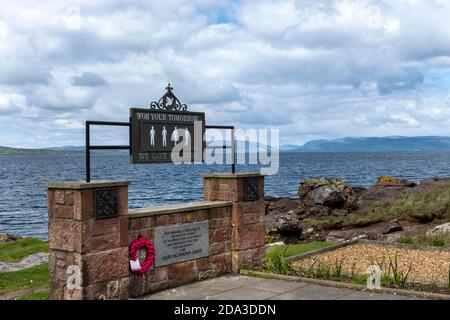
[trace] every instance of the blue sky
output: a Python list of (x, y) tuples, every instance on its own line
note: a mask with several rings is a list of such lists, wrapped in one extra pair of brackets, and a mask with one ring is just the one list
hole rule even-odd
[[(441, 0), (353, 1), (342, 0), (242, 1), (204, 0), (182, 1), (42, 1), (22, 0), (0, 2), (0, 146), (39, 147), (84, 144), (84, 120), (104, 120), (127, 121), (130, 107), (145, 107), (162, 95), (169, 81), (177, 95), (193, 111), (205, 111), (208, 124), (232, 124), (240, 128), (280, 128), (281, 144), (301, 144), (311, 139), (338, 138), (347, 136), (428, 135), (450, 135), (450, 29), (447, 24), (450, 13), (450, 1)], [(102, 131), (97, 140), (102, 143), (122, 143), (127, 141), (126, 132), (118, 131)]]

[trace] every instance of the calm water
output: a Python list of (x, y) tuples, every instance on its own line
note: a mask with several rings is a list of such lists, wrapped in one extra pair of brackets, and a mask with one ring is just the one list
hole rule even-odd
[[(291, 153), (281, 154), (279, 174), (266, 178), (266, 194), (273, 195), (295, 196), (300, 181), (308, 177), (321, 176), (339, 176), (354, 186), (371, 186), (379, 175), (387, 175), (405, 178), (418, 181), (435, 176), (450, 176), (450, 152), (398, 152), (383, 153)], [(37, 237), (47, 239), (47, 204), (45, 182), (50, 181), (73, 180), (84, 180), (84, 156), (41, 156), (37, 157), (27, 156), (0, 156), (0, 233), (6, 232)], [(92, 177), (104, 179), (122, 179), (131, 180), (129, 204), (132, 208), (164, 203), (184, 202), (202, 199), (202, 173), (219, 172), (229, 172), (231, 166), (154, 164), (150, 165), (130, 165), (128, 155), (112, 155), (92, 156)], [(260, 170), (258, 166), (238, 165), (237, 172)]]

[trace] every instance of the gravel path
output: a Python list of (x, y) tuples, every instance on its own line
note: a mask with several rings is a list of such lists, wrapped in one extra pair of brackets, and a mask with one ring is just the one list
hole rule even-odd
[(17, 263), (12, 263), (4, 262), (0, 261), (0, 272), (4, 272), (17, 271), (23, 269), (32, 267), (43, 263), (48, 262), (48, 254), (46, 253), (36, 253), (26, 257), (21, 261)]
[(391, 247), (374, 244), (357, 244), (318, 254), (317, 255), (294, 262), (294, 266), (309, 267), (317, 259), (331, 267), (335, 266), (336, 261), (343, 261), (342, 270), (345, 274), (351, 274), (352, 268), (356, 274), (365, 274), (368, 267), (373, 264), (380, 265), (383, 273), (387, 273), (389, 265), (389, 258), (394, 259), (397, 253), (399, 270), (405, 273), (412, 262), (412, 267), (408, 279), (413, 282), (442, 284), (446, 286), (448, 282), (450, 263), (450, 251), (432, 251)]

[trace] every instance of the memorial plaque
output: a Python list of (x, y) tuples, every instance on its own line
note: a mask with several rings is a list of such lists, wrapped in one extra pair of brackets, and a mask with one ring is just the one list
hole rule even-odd
[(199, 222), (163, 227), (156, 228), (154, 236), (154, 244), (156, 251), (155, 267), (157, 267), (189, 260), (205, 257), (209, 255), (209, 221), (202, 221), (204, 222)]
[(181, 157), (185, 151), (189, 154), (188, 158), (190, 162), (201, 162), (203, 158), (205, 122), (205, 113), (178, 111), (173, 111), (131, 108), (132, 138), (132, 163), (150, 163), (175, 162), (172, 158), (172, 152), (176, 146)]

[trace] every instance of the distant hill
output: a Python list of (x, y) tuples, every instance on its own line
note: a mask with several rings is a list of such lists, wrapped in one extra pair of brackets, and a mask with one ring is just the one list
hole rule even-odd
[(290, 144), (288, 148), (280, 147), (281, 151), (290, 152), (347, 152), (392, 151), (433, 151), (450, 150), (450, 137), (434, 136), (402, 137), (404, 136), (389, 136), (385, 137), (348, 137), (340, 139), (326, 140), (313, 140), (306, 143), (302, 146), (298, 146), (294, 148)]
[[(18, 148), (4, 147), (0, 146), (0, 155), (74, 155), (81, 154), (85, 152), (85, 146), (73, 146), (53, 147), (38, 149), (30, 149)], [(93, 153), (111, 154), (124, 153), (128, 153), (128, 150), (93, 150)]]
[(72, 154), (76, 153), (76, 152), (68, 150), (62, 150), (64, 149), (59, 150), (47, 149), (30, 149), (18, 148), (4, 147), (0, 146), (0, 155), (59, 155)]
[(80, 152), (84, 152), (85, 150), (85, 146), (64, 146), (60, 147), (55, 147), (45, 148), (49, 150), (62, 151), (69, 151)]
[[(324, 139), (310, 141), (301, 146), (289, 144), (280, 146), (280, 152), (346, 152), (397, 151), (450, 151), (450, 137), (434, 136), (421, 136), (415, 137), (393, 136), (385, 137), (347, 137), (339, 139), (328, 140)], [(0, 146), (0, 155), (66, 155), (83, 153), (85, 150), (85, 146), (72, 146), (54, 147), (39, 149), (28, 149), (4, 147)], [(241, 148), (243, 142), (247, 150), (258, 150), (258, 146), (255, 142), (241, 141), (236, 141), (236, 147)], [(127, 150), (98, 150), (94, 152), (117, 154), (115, 153), (127, 153)], [(271, 150), (270, 145), (261, 145), (262, 150)], [(216, 145), (218, 146), (222, 143), (208, 143), (209, 146)]]

